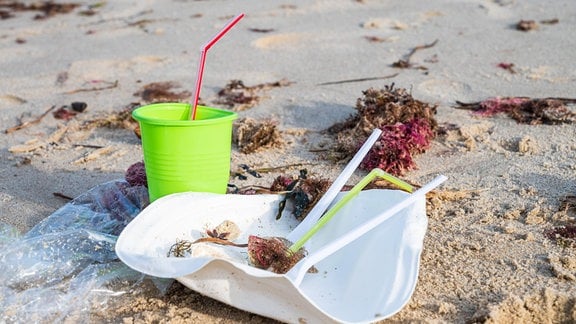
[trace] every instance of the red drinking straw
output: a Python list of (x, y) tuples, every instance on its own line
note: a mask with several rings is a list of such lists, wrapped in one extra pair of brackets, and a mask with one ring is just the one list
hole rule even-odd
[(189, 117), (191, 120), (195, 120), (198, 101), (199, 96), (201, 87), (202, 79), (206, 58), (206, 54), (209, 49), (227, 32), (241, 19), (244, 17), (244, 13), (241, 13), (230, 21), (224, 28), (220, 31), (209, 41), (202, 47), (200, 59), (198, 67), (197, 77), (193, 99), (192, 106)]

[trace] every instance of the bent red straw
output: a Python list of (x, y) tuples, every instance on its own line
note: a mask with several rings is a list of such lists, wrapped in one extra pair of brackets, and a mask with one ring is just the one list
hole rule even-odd
[(238, 21), (244, 17), (244, 13), (241, 13), (230, 21), (224, 28), (220, 31), (209, 41), (202, 47), (201, 52), (200, 59), (198, 67), (197, 78), (195, 86), (194, 94), (189, 118), (192, 120), (195, 120), (197, 107), (201, 86), (207, 51), (221, 38), (223, 37), (225, 33), (229, 31)]

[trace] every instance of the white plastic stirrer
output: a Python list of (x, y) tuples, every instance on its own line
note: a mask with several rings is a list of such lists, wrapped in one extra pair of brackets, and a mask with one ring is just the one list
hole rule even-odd
[(295, 242), (317, 222), (340, 191), (357, 168), (371, 148), (381, 135), (382, 131), (376, 128), (362, 146), (345, 168), (328, 189), (304, 219), (286, 238), (290, 241)]

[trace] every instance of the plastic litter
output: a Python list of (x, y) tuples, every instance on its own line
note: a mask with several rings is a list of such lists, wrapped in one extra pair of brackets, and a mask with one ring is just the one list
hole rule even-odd
[[(174, 194), (158, 199), (142, 212), (121, 234), (117, 242), (116, 251), (121, 260), (136, 270), (155, 276), (175, 278), (186, 286), (202, 294), (247, 311), (291, 323), (303, 322), (312, 323), (339, 322), (360, 323), (377, 321), (392, 316), (408, 302), (416, 285), (423, 242), (427, 226), (425, 193), (447, 179), (442, 175), (411, 195), (404, 192), (391, 190), (370, 190), (361, 192), (349, 202), (315, 235), (307, 242), (308, 255), (286, 274), (279, 274), (249, 266), (245, 253), (235, 247), (208, 247), (191, 257), (171, 257), (166, 254), (177, 240), (193, 241), (204, 236), (205, 231), (227, 220), (235, 221), (242, 233), (235, 242), (246, 243), (249, 235), (286, 237), (297, 225), (297, 221), (288, 214), (276, 221), (276, 215), (281, 197), (277, 195), (261, 195), (245, 196), (202, 193), (184, 193)], [(305, 272), (313, 264), (319, 273), (311, 274)]]
[(0, 224), (0, 307), (1, 313), (0, 322), (53, 323), (68, 320), (75, 322), (88, 322), (90, 317), (89, 309), (94, 303), (102, 310), (109, 298), (127, 293), (136, 287), (145, 279), (151, 279), (160, 293), (165, 292), (172, 281), (158, 278), (149, 278), (129, 268), (119, 261), (113, 249), (118, 235), (129, 222), (148, 204), (148, 193), (145, 187), (131, 186), (122, 179), (102, 184), (81, 195), (59, 209), (39, 223), (24, 235), (19, 235), (12, 225)]

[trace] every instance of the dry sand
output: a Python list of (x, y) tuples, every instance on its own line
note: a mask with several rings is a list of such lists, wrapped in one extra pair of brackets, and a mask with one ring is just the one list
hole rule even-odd
[[(204, 102), (217, 107), (217, 91), (236, 78), (251, 86), (286, 79), (293, 84), (260, 92), (263, 97), (254, 107), (239, 112), (241, 117), (275, 120), (290, 144), (246, 155), (233, 148), (232, 168), (244, 163), (256, 168), (304, 163), (311, 174), (333, 180), (343, 167), (310, 150), (321, 148), (330, 150), (331, 136), (318, 132), (352, 115), (356, 101), (368, 87), (381, 88), (389, 82), (410, 90), (416, 99), (438, 105), (437, 122), (457, 125), (447, 136), (437, 138), (427, 152), (417, 157), (418, 169), (405, 174), (406, 179), (421, 184), (442, 173), (450, 178), (443, 188), (469, 192), (456, 199), (431, 204), (429, 228), (424, 247), (418, 285), (409, 305), (389, 320), (396, 322), (441, 322), (544, 323), (576, 321), (576, 254), (574, 248), (559, 246), (542, 235), (545, 230), (574, 221), (575, 209), (559, 210), (563, 196), (576, 194), (576, 128), (573, 124), (551, 125), (522, 125), (503, 115), (484, 119), (454, 108), (455, 101), (471, 102), (497, 96), (575, 97), (576, 3), (566, 0), (545, 2), (534, 0), (415, 1), (338, 0), (322, 1), (108, 1), (92, 8), (93, 15), (84, 14), (94, 2), (85, 2), (70, 12), (35, 21), (36, 12), (14, 12), (14, 17), (0, 20), (0, 129), (5, 130), (23, 121), (34, 119), (53, 105), (59, 107), (75, 101), (87, 102), (87, 111), (66, 122), (49, 114), (38, 123), (0, 137), (0, 219), (24, 232), (67, 202), (52, 193), (56, 192), (74, 197), (107, 180), (121, 178), (129, 165), (142, 159), (139, 139), (128, 129), (77, 130), (73, 125), (121, 111), (133, 103), (145, 103), (136, 93), (147, 83), (172, 81), (180, 85), (174, 92), (192, 91), (200, 46), (233, 16), (244, 11), (247, 16), (209, 52), (201, 97)], [(106, 310), (93, 309), (93, 322), (270, 322), (264, 318), (221, 304), (175, 284), (167, 295), (135, 294), (116, 298)], [(417, 51), (410, 62), (426, 68), (398, 69), (390, 66), (416, 47), (437, 41), (435, 46)], [(265, 184), (281, 173), (297, 174), (298, 166), (260, 179), (234, 180), (236, 185)], [(318, 85), (327, 82), (394, 75), (391, 79)], [(538, 26), (532, 31), (519, 31), (514, 26), (521, 20), (534, 20)], [(60, 127), (68, 127), (62, 138), (48, 138)], [(496, 66), (500, 63), (513, 63), (514, 73)], [(359, 170), (351, 183), (363, 175)]]

